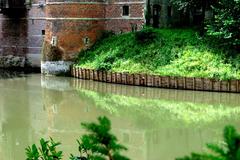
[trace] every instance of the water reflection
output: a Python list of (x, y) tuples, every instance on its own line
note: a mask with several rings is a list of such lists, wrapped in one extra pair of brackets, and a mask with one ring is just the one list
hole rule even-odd
[(79, 80), (71, 78), (49, 77), (42, 77), (39, 75), (32, 75), (27, 77), (7, 79), (0, 79), (0, 157), (5, 160), (24, 159), (24, 149), (26, 146), (37, 142), (40, 137), (52, 137), (57, 140), (61, 140), (63, 144), (62, 148), (65, 152), (65, 158), (70, 153), (77, 153), (77, 145), (75, 141), (85, 131), (80, 128), (80, 122), (87, 121), (95, 121), (97, 116), (106, 115), (111, 119), (113, 124), (113, 131), (122, 143), (127, 145), (129, 149), (127, 153), (132, 160), (172, 160), (176, 157), (182, 156), (188, 154), (192, 151), (200, 151), (206, 142), (218, 140), (221, 138), (221, 132), (224, 125), (229, 123), (237, 125), (240, 121), (239, 113), (240, 107), (240, 98), (238, 94), (213, 93), (169, 90), (117, 85)]
[(0, 79), (13, 78), (18, 77), (22, 77), (26, 76), (23, 71), (12, 71), (4, 69), (0, 69)]

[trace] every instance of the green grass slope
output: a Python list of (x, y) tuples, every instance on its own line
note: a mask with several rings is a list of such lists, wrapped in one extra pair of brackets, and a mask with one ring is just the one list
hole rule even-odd
[(129, 33), (118, 35), (116, 35), (105, 38), (98, 42), (90, 49), (79, 54), (76, 64), (76, 66), (91, 69), (116, 71), (117, 72), (142, 73), (146, 73), (158, 75), (171, 76), (202, 77), (222, 79), (240, 79), (240, 67), (239, 63), (240, 57), (238, 56), (231, 57), (229, 53), (231, 51), (220, 49), (216, 46), (214, 41), (212, 42), (209, 40), (201, 39), (197, 36), (196, 32), (190, 29), (144, 29), (143, 31), (135, 33)]

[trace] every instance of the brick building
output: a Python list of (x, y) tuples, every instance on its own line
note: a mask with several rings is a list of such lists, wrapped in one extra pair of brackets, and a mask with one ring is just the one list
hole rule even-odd
[[(28, 6), (28, 1), (22, 0), (0, 0), (0, 67), (30, 67), (28, 66), (35, 67), (40, 67), (41, 49), (44, 36), (43, 37), (42, 32), (45, 28), (45, 9), (38, 4), (43, 2), (39, 0), (32, 0), (32, 4)], [(21, 61), (19, 65), (14, 62), (10, 62), (11, 60), (15, 60)]]
[(162, 27), (181, 26), (185, 25), (189, 25), (190, 19), (190, 18), (189, 14), (184, 13), (184, 11), (181, 11), (173, 5), (172, 4), (170, 1), (171, 0), (147, 0), (146, 2), (146, 6), (149, 5), (150, 5), (149, 9), (150, 9), (151, 18), (150, 22), (152, 26), (157, 28)]
[(104, 31), (112, 31), (116, 33), (127, 32), (137, 29), (141, 29), (144, 24), (144, 14), (145, 0), (75, 0), (71, 1), (55, 0), (46, 0), (46, 35), (43, 49), (42, 70), (43, 73), (56, 73), (68, 70), (69, 66), (79, 51), (88, 48), (94, 44)]
[(133, 30), (138, 30), (143, 27), (145, 20), (145, 14), (148, 2), (150, 2), (151, 24), (155, 27), (169, 27), (167, 26), (186, 24), (190, 22), (191, 17), (187, 17), (171, 5), (169, 0), (70, 0), (0, 0), (0, 67), (6, 66), (5, 61), (9, 62), (4, 56), (11, 55), (23, 59), (21, 65), (26, 66), (41, 67), (43, 73), (52, 73), (65, 72), (69, 70), (69, 66), (81, 50), (91, 47), (102, 34), (104, 31), (111, 31), (118, 33), (129, 32)]
[[(0, 67), (4, 67), (4, 62), (1, 66), (1, 57), (8, 56), (19, 57), (32, 66), (40, 66), (40, 58), (41, 56), (41, 67), (43, 73), (56, 73), (68, 70), (69, 66), (80, 51), (90, 47), (95, 43), (97, 39), (101, 37), (102, 33), (106, 31), (112, 31), (116, 33), (128, 32), (137, 29), (141, 29), (144, 24), (144, 14), (145, 0), (74, 0), (70, 1), (64, 0), (0, 0), (0, 39)], [(2, 61), (7, 61), (4, 58)]]

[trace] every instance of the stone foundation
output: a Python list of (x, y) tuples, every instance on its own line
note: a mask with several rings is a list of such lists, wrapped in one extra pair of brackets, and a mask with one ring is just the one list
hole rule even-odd
[[(66, 71), (66, 65), (62, 61), (66, 62), (67, 65), (69, 62), (74, 60), (81, 51), (89, 48), (95, 44), (95, 43), (101, 36), (105, 31), (111, 31), (117, 33), (129, 32), (133, 30), (140, 30), (144, 24), (144, 9), (145, 1), (141, 0), (136, 0), (132, 2), (127, 1), (123, 0), (119, 1), (114, 0), (112, 1), (95, 0), (83, 1), (84, 0), (76, 1), (67, 1), (63, 2), (59, 0), (47, 0), (46, 5), (46, 33), (44, 41), (43, 52), (42, 67), (42, 73), (58, 73), (61, 71)], [(123, 16), (123, 6), (127, 6), (125, 5), (129, 6), (129, 16)], [(57, 66), (60, 66), (59, 71)]]
[(70, 71), (70, 66), (74, 63), (70, 61), (42, 61), (41, 64), (41, 73), (46, 74), (54, 75), (63, 74), (68, 74)]
[[(38, 3), (43, 0), (34, 0), (32, 6), (29, 10), (23, 9), (22, 10), (18, 9), (5, 9), (3, 13), (0, 13), (0, 57), (12, 56), (7, 59), (16, 59), (20, 58), (25, 60), (29, 64), (25, 66), (27, 66), (40, 68), (41, 56), (41, 49), (43, 41), (44, 35), (42, 35), (43, 30), (45, 30), (45, 11), (44, 7), (39, 7)], [(10, 64), (4, 64), (2, 63), (6, 69)], [(11, 63), (15, 66), (20, 66), (17, 64)], [(15, 2), (20, 2), (19, 0)], [(21, 67), (24, 65), (20, 65)]]

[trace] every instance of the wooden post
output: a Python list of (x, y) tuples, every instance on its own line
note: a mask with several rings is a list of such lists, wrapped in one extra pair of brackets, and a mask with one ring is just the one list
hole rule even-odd
[(170, 76), (167, 76), (167, 87), (170, 88)]
[(126, 86), (127, 82), (127, 73), (122, 73), (122, 84), (125, 84)]
[(193, 90), (196, 90), (196, 86), (195, 82), (196, 84), (195, 78), (191, 79), (193, 80)]
[(112, 73), (108, 72), (106, 74), (106, 81), (107, 83), (111, 83), (111, 74)]
[(96, 80), (99, 81), (100, 77), (99, 79), (100, 75), (100, 74), (98, 70), (97, 71), (96, 70), (97, 74)]
[(81, 68), (76, 68), (77, 74), (77, 76), (80, 80), (81, 76), (80, 78), (81, 74)]
[(237, 92), (239, 92), (239, 80), (237, 80)]
[(221, 91), (221, 87), (222, 89), (221, 84), (222, 84), (220, 79), (219, 84), (219, 91)]
[(161, 87), (163, 87), (162, 82), (162, 77), (161, 76), (157, 76), (159, 77), (159, 87), (163, 88)]
[(78, 74), (80, 79), (83, 79), (83, 73), (82, 68), (78, 68)]
[(85, 79), (85, 75), (86, 77), (85, 73), (85, 69), (81, 69), (82, 71), (82, 79)]
[(86, 77), (88, 81), (90, 78), (90, 74), (89, 69), (86, 69)]
[(215, 90), (214, 89), (213, 84), (213, 80), (211, 78), (211, 91)]
[(101, 81), (102, 83), (103, 79), (103, 71), (99, 71), (99, 81)]
[(95, 82), (96, 78), (96, 70), (93, 70), (93, 79)]
[(228, 80), (227, 87), (228, 85), (228, 92), (232, 91), (231, 90), (230, 85), (231, 85), (231, 81)]
[(90, 71), (90, 80), (93, 80), (94, 78), (94, 73), (92, 69)]
[(184, 89), (186, 89), (186, 77), (184, 77), (184, 83), (183, 81), (184, 85)]
[(174, 77), (175, 84), (175, 88), (178, 89), (178, 77)]
[(76, 77), (76, 68), (74, 66), (73, 71), (73, 77)]

